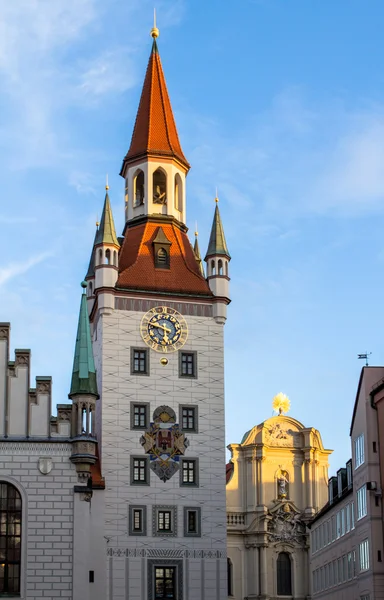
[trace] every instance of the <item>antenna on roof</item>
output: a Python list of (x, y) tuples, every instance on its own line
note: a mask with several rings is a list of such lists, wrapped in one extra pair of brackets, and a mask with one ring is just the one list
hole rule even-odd
[(368, 361), (368, 357), (373, 353), (371, 352), (365, 352), (367, 353), (359, 354), (357, 355), (358, 359), (364, 360), (366, 361), (365, 366), (369, 366)]

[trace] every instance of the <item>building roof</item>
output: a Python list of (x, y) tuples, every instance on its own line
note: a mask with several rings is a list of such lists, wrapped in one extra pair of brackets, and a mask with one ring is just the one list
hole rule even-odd
[(92, 249), (90, 260), (85, 279), (90, 278), (95, 276), (95, 270), (94, 272), (95, 262), (95, 246), (98, 234), (98, 229), (96, 229), (95, 236), (93, 244)]
[(77, 333), (73, 367), (71, 385), (69, 397), (78, 394), (91, 394), (99, 397), (97, 386), (96, 375), (92, 346), (87, 305), (87, 300), (85, 291), (87, 286), (86, 282), (82, 282), (83, 292), (81, 298), (80, 310)]
[(116, 234), (113, 216), (110, 202), (108, 192), (107, 190), (106, 193), (105, 198), (100, 225), (96, 234), (95, 239), (95, 245), (102, 244), (111, 244), (119, 246)]
[[(116, 288), (134, 289), (163, 292), (173, 292), (179, 294), (213, 296), (206, 280), (201, 274), (193, 249), (186, 233), (176, 225), (174, 221), (170, 219), (159, 218), (159, 219), (147, 219), (139, 224), (126, 229), (125, 238), (119, 255), (119, 274)], [(170, 261), (170, 268), (156, 268), (153, 243), (159, 235), (166, 238), (169, 245)], [(162, 234), (158, 232), (161, 226)]]
[(166, 84), (156, 40), (154, 39), (151, 53), (146, 73), (139, 105), (130, 147), (124, 159), (121, 175), (127, 162), (146, 156), (171, 157), (176, 159), (180, 162), (189, 170), (190, 166), (184, 155), (180, 143), (174, 118)]
[(219, 255), (230, 257), (225, 238), (224, 231), (219, 210), (217, 202), (216, 205), (211, 231), (208, 247), (206, 255), (205, 260), (210, 256)]

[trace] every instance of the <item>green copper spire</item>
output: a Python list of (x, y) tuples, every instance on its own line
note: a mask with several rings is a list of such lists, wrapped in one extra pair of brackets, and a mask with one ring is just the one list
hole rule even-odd
[(201, 256), (198, 241), (198, 233), (196, 230), (195, 234), (194, 251), (194, 252), (199, 268), (200, 274), (204, 277), (206, 276), (205, 275)]
[(106, 185), (106, 192), (105, 199), (100, 225), (95, 238), (95, 245), (104, 243), (107, 244), (113, 244), (119, 247), (119, 244), (116, 235), (114, 222), (108, 192), (109, 187), (110, 186)]
[(212, 227), (209, 242), (207, 253), (205, 259), (210, 256), (218, 255), (222, 255), (230, 257), (225, 238), (224, 231), (222, 223), (218, 206), (218, 198), (215, 198), (216, 205)]
[(76, 342), (74, 359), (71, 386), (69, 397), (78, 394), (91, 394), (99, 397), (98, 392), (96, 378), (96, 372), (94, 362), (88, 314), (86, 292), (87, 282), (82, 282), (83, 291), (81, 301)]

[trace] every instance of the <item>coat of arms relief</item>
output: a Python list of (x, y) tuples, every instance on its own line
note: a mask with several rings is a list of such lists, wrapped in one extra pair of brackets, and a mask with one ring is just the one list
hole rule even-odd
[(184, 455), (186, 449), (189, 445), (189, 441), (176, 422), (176, 415), (173, 409), (164, 405), (157, 408), (153, 414), (153, 422), (151, 422), (149, 428), (139, 440), (145, 451), (150, 456), (150, 467), (162, 481), (166, 482), (179, 470), (180, 464), (180, 456)]

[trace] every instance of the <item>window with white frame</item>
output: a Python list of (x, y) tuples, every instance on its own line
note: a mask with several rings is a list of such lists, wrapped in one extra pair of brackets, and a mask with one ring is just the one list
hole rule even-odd
[(365, 571), (369, 569), (369, 542), (367, 538), (366, 540), (365, 540), (359, 544), (359, 557), (360, 571)]
[(365, 484), (357, 490), (357, 495), (356, 493), (357, 501), (357, 520), (361, 519), (367, 515), (367, 499), (366, 486)]
[(364, 435), (362, 432), (354, 441), (354, 461), (355, 465), (354, 466), (356, 470), (360, 465), (362, 465), (363, 464), (365, 459), (364, 456)]
[(341, 514), (339, 510), (336, 515), (336, 527), (337, 539), (339, 539), (341, 535)]
[(346, 507), (346, 533), (350, 532), (351, 526), (351, 506), (349, 503)]
[(351, 502), (351, 529), (352, 531), (355, 527), (355, 519), (354, 506), (354, 502)]
[(345, 508), (341, 509), (341, 536), (345, 535)]

